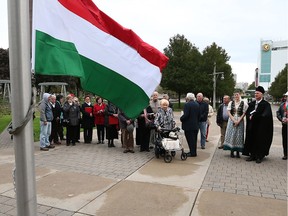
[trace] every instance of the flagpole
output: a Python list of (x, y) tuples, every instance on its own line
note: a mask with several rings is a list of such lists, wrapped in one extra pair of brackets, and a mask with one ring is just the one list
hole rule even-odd
[[(30, 46), (29, 7), (29, 0), (8, 0), (8, 17), (9, 39), (9, 61), (10, 71), (11, 93), (12, 124), (13, 128), (21, 126), (22, 123), (29, 109), (31, 98), (31, 69)], [(17, 134), (16, 132), (13, 137), (15, 157), (15, 163), (16, 169), (14, 178), (16, 185), (17, 215), (26, 216), (37, 215), (36, 183), (35, 176), (34, 149), (32, 122), (32, 117), (29, 121)]]

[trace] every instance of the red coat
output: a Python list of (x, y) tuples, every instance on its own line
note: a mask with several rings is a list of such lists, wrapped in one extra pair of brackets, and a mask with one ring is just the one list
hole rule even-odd
[(98, 125), (104, 125), (105, 110), (106, 104), (104, 103), (100, 104), (102, 105), (96, 104), (94, 106), (93, 112), (95, 119), (94, 117), (95, 121), (95, 124)]

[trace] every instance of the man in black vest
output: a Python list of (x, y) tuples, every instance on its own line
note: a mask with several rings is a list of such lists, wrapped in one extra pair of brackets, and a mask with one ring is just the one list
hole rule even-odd
[(228, 95), (224, 95), (223, 99), (223, 103), (219, 106), (217, 113), (216, 122), (219, 127), (220, 127), (221, 138), (221, 143), (219, 147), (217, 148), (222, 149), (223, 149), (223, 142), (224, 144), (226, 130), (229, 117), (227, 110), (228, 105), (230, 101), (230, 97)]

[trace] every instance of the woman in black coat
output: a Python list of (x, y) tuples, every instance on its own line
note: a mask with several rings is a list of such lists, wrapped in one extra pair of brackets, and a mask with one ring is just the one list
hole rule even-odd
[(82, 121), (81, 123), (84, 130), (84, 135), (83, 133), (84, 139), (84, 143), (86, 143), (87, 144), (92, 142), (93, 132), (94, 123), (93, 106), (90, 99), (90, 96), (85, 96), (84, 101), (81, 108), (82, 116)]
[(154, 123), (154, 114), (151, 107), (149, 106), (144, 110), (142, 111), (137, 119), (136, 136), (136, 145), (140, 145), (140, 152), (146, 151), (149, 152), (150, 150), (149, 151), (150, 132), (152, 124), (149, 123)]
[(105, 109), (105, 118), (106, 134), (106, 138), (108, 141), (108, 147), (115, 147), (114, 143), (114, 139), (118, 139), (118, 130), (119, 126), (118, 113), (118, 108), (113, 104), (109, 101), (108, 100), (108, 104)]

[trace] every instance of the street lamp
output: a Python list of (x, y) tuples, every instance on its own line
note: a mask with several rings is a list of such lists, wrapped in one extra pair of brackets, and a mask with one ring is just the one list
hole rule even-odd
[(216, 62), (214, 62), (214, 67), (213, 74), (210, 75), (213, 75), (213, 108), (215, 111), (216, 107), (216, 81), (217, 75), (221, 74), (221, 78), (219, 79), (224, 80), (224, 72), (216, 72)]

